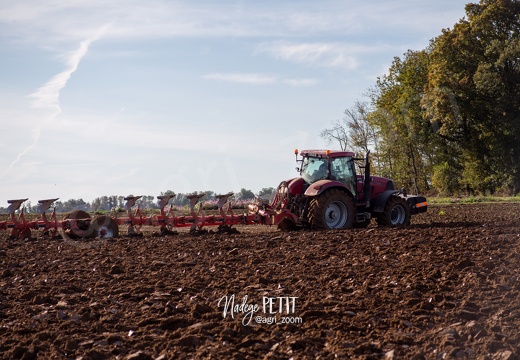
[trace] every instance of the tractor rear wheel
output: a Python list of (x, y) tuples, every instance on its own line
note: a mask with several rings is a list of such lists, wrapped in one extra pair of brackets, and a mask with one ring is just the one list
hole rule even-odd
[(344, 192), (338, 189), (331, 189), (312, 199), (309, 206), (309, 222), (312, 228), (321, 229), (343, 229), (352, 228), (355, 220), (355, 207), (352, 198)]
[(90, 230), (90, 223), (91, 217), (87, 212), (80, 210), (75, 210), (66, 215), (65, 219), (69, 220), (69, 228), (67, 231), (67, 233), (70, 237), (75, 239), (80, 238), (85, 238), (92, 237), (92, 234)]
[(405, 226), (410, 224), (410, 219), (411, 215), (409, 206), (405, 199), (401, 197), (395, 196), (391, 196), (387, 202), (383, 212), (377, 216), (377, 222), (379, 226)]
[(277, 226), (279, 230), (284, 231), (293, 231), (297, 229), (296, 224), (291, 220), (287, 218), (285, 218)]
[(91, 229), (94, 237), (102, 239), (106, 239), (116, 237), (119, 235), (117, 222), (109, 216), (99, 216), (92, 222)]

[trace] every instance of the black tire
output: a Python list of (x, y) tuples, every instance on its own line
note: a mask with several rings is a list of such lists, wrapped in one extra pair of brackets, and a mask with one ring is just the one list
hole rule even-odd
[(117, 222), (109, 216), (99, 216), (92, 222), (91, 227), (92, 232), (94, 237), (102, 239), (107, 239), (116, 237), (119, 235)]
[(287, 218), (285, 218), (277, 225), (278, 229), (282, 231), (293, 231), (297, 229), (296, 224), (291, 220)]
[(81, 210), (75, 210), (65, 216), (65, 219), (69, 220), (69, 228), (67, 231), (67, 233), (70, 237), (75, 239), (80, 238), (85, 238), (92, 237), (92, 234), (90, 230), (91, 219), (90, 215), (86, 212)]
[(354, 224), (354, 228), (366, 228), (370, 225), (371, 221), (372, 220), (366, 220), (362, 222), (355, 222)]
[(355, 221), (355, 207), (352, 198), (346, 193), (338, 189), (330, 189), (312, 199), (309, 206), (309, 214), (308, 219), (312, 228), (319, 229), (345, 229), (352, 228)]
[(379, 226), (405, 226), (410, 224), (410, 219), (411, 215), (409, 206), (405, 199), (397, 196), (391, 196), (388, 200), (386, 204), (383, 212), (377, 216), (377, 222)]

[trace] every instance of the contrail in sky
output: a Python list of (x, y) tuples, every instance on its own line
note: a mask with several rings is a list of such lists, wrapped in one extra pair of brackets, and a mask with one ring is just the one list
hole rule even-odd
[(0, 178), (6, 175), (9, 170), (26, 154), (37, 145), (40, 139), (42, 129), (48, 121), (56, 118), (61, 112), (59, 97), (60, 97), (60, 92), (67, 84), (72, 74), (77, 70), (81, 60), (87, 53), (92, 43), (98, 40), (104, 35), (106, 31), (113, 23), (113, 22), (103, 26), (91, 37), (81, 42), (79, 48), (67, 56), (67, 68), (53, 77), (46, 83), (28, 96), (33, 99), (32, 106), (36, 108), (52, 110), (48, 120), (42, 123), (34, 129), (35, 134), (33, 143), (29, 145), (17, 155), (16, 159), (9, 165), (7, 170), (0, 176)]

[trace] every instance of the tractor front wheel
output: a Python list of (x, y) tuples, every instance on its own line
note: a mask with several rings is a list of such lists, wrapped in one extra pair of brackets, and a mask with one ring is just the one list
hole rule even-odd
[(312, 228), (321, 229), (343, 229), (352, 228), (355, 220), (355, 207), (352, 198), (344, 192), (338, 189), (331, 189), (312, 199), (309, 206), (309, 222)]
[(408, 204), (404, 198), (396, 196), (391, 196), (387, 202), (383, 212), (377, 216), (377, 222), (379, 226), (405, 226), (410, 224), (410, 209)]

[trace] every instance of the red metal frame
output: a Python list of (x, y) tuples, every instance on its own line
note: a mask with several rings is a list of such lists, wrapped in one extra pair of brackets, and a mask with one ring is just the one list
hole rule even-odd
[(10, 204), (7, 209), (8, 213), (10, 217), (10, 221), (5, 222), (5, 229), (11, 229), (10, 233), (10, 237), (17, 237), (24, 238), (30, 236), (30, 229), (38, 228), (35, 222), (30, 222), (25, 219), (25, 211), (23, 207), (18, 217), (17, 218), (15, 213), (20, 207), (22, 203), (29, 199), (18, 199), (16, 200), (9, 200), (8, 203)]
[(54, 199), (40, 200), (39, 203), (38, 211), (40, 214), (41, 220), (36, 222), (41, 229), (42, 227), (42, 234), (48, 233), (50, 236), (55, 237), (58, 231), (58, 227), (63, 227), (63, 224), (58, 222), (56, 215), (56, 208), (54, 207), (52, 212), (50, 218), (47, 218), (46, 211), (58, 198)]
[[(119, 226), (127, 225), (127, 235), (139, 234), (142, 226), (147, 225), (160, 227), (162, 233), (170, 232), (175, 228), (190, 227), (190, 231), (200, 231), (206, 226), (216, 226), (221, 227), (241, 224), (248, 225), (256, 224), (277, 225), (284, 217), (295, 217), (285, 208), (287, 200), (287, 193), (286, 189), (276, 194), (274, 207), (259, 200), (256, 205), (250, 205), (250, 214), (234, 215), (230, 198), (234, 193), (229, 193), (217, 196), (218, 215), (206, 215), (203, 209), (203, 204), (199, 203), (204, 194), (196, 194), (188, 196), (190, 215), (186, 216), (176, 216), (169, 202), (176, 195), (158, 196), (160, 211), (160, 215), (144, 216), (136, 202), (143, 196), (129, 196), (125, 198), (126, 217), (112, 217)], [(40, 200), (38, 210), (40, 216), (35, 221), (26, 221), (23, 206), (17, 218), (16, 213), (27, 199), (9, 200), (8, 212), (11, 220), (0, 222), (0, 230), (11, 229), (10, 238), (30, 238), (32, 229), (42, 229), (41, 234), (57, 236), (59, 229), (67, 230), (71, 228), (72, 223), (79, 220), (90, 220), (88, 219), (65, 219), (61, 221), (57, 219), (55, 206), (49, 216), (46, 212), (58, 198), (54, 199)], [(259, 209), (258, 213), (252, 209)]]
[(6, 230), (11, 229), (10, 234), (10, 238), (31, 238), (31, 230), (42, 229), (42, 234), (48, 234), (53, 237), (56, 236), (59, 228), (67, 229), (69, 226), (69, 220), (59, 221), (57, 219), (55, 207), (49, 217), (47, 216), (46, 212), (54, 202), (59, 199), (55, 199), (41, 200), (39, 202), (38, 211), (40, 215), (38, 219), (29, 222), (25, 217), (25, 208), (22, 207), (17, 218), (16, 213), (27, 199), (8, 200), (9, 205), (7, 209), (10, 220), (6, 221), (0, 222), (0, 229)]

